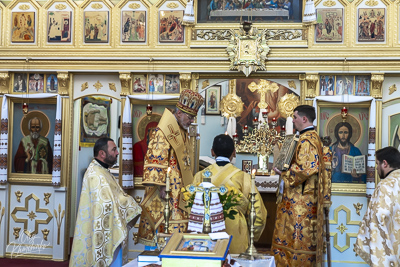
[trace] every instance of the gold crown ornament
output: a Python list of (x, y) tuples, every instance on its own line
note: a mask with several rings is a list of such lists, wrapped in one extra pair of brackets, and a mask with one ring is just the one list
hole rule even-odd
[(197, 113), (199, 109), (204, 102), (204, 98), (198, 93), (190, 90), (191, 89), (185, 89), (187, 90), (182, 91), (180, 95), (179, 101), (176, 105), (180, 110), (193, 116), (197, 116)]

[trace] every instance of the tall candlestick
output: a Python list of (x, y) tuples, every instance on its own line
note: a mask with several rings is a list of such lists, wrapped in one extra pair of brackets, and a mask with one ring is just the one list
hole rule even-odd
[(254, 169), (252, 170), (251, 181), (251, 193), (255, 193), (255, 177), (256, 169)]
[(166, 191), (170, 191), (170, 176), (169, 178), (171, 167), (168, 167), (166, 179)]

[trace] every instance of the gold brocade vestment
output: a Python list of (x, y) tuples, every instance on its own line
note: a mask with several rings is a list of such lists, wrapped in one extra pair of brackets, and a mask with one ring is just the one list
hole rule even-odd
[[(112, 263), (114, 252), (120, 244), (126, 244), (128, 233), (127, 224), (133, 219), (140, 214), (141, 208), (132, 197), (126, 194), (109, 171), (109, 170), (103, 167), (94, 159), (89, 165), (83, 179), (81, 197), (80, 199), (69, 266), (73, 267), (78, 266), (108, 266)], [(126, 258), (127, 254), (123, 256)]]
[(400, 170), (395, 170), (389, 174), (386, 178), (381, 180), (374, 192), (369, 203), (367, 211), (360, 226), (356, 242), (354, 245), (354, 251), (369, 265), (374, 267), (387, 266), (391, 266), (396, 267), (400, 266)]
[[(224, 166), (219, 166), (216, 164), (209, 166), (202, 171), (196, 174), (193, 183), (196, 184), (202, 182), (202, 173), (208, 169), (212, 174), (211, 179), (211, 183), (218, 187), (222, 185), (228, 185), (237, 189), (239, 193), (243, 195), (243, 196), (239, 205), (232, 208), (239, 212), (235, 216), (234, 220), (227, 218), (225, 220), (226, 233), (233, 236), (231, 244), (229, 249), (231, 254), (238, 254), (243, 252), (247, 249), (249, 240), (249, 234), (247, 221), (250, 211), (250, 202), (248, 201), (251, 185), (251, 179), (250, 175), (240, 170), (233, 165), (229, 163)], [(256, 216), (254, 227), (254, 240), (257, 241), (260, 237), (264, 229), (267, 215), (267, 211), (260, 195), (257, 190), (255, 206)]]
[(193, 181), (192, 169), (190, 159), (190, 148), (188, 135), (187, 131), (179, 126), (174, 115), (166, 109), (157, 127), (153, 132), (150, 139), (147, 152), (144, 159), (143, 183), (145, 186), (145, 196), (142, 202), (142, 210), (138, 234), (139, 242), (145, 245), (155, 246), (154, 235), (155, 231), (164, 232), (164, 200), (160, 198), (159, 191), (160, 186), (165, 186), (166, 176), (168, 167), (171, 167), (170, 176), (170, 188), (171, 192), (170, 205), (171, 213), (169, 221), (169, 232), (186, 232), (188, 225), (188, 214), (184, 208), (185, 204), (180, 201), (180, 191), (183, 186), (189, 184)]
[(282, 173), (281, 177), (284, 181), (284, 187), (282, 201), (278, 205), (274, 233), (272, 243), (272, 249), (274, 253), (277, 266), (320, 266), (322, 263), (322, 257), (324, 230), (324, 218), (323, 207), (330, 207), (330, 193), (331, 183), (324, 160), (330, 160), (328, 155), (324, 155), (321, 142), (315, 130), (306, 130), (300, 137), (289, 170)]

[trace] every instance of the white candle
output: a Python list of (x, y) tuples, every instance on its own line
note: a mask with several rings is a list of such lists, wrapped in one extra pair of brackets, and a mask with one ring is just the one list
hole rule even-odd
[(168, 167), (166, 179), (166, 191), (169, 191), (170, 189), (170, 176), (169, 178), (171, 167)]
[(286, 131), (286, 135), (289, 135), (293, 134), (293, 121), (292, 117), (288, 116), (290, 117), (287, 117), (286, 121), (286, 125), (285, 127)]
[(251, 193), (255, 193), (255, 177), (256, 169), (254, 169), (252, 170), (251, 179)]

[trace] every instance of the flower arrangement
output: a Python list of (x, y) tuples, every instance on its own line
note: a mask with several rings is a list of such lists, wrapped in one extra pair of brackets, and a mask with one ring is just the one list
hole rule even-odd
[[(224, 217), (234, 220), (235, 216), (238, 212), (233, 208), (239, 205), (241, 200), (243, 196), (236, 188), (228, 185), (225, 186), (221, 186), (218, 195), (223, 209)], [(196, 185), (190, 185), (181, 188), (181, 193), (183, 194), (183, 198), (187, 204), (184, 208), (192, 208), (195, 197), (195, 193), (196, 193), (195, 189), (200, 183)]]

